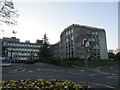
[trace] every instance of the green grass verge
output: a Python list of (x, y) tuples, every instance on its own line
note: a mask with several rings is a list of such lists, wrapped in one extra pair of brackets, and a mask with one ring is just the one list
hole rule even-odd
[[(88, 67), (93, 67), (106, 66), (116, 64), (118, 64), (118, 61), (102, 60), (88, 60)], [(62, 62), (63, 65), (68, 66), (73, 66), (84, 67), (85, 65), (85, 60), (73, 60), (75, 61), (71, 60), (67, 60), (66, 62)]]
[[(85, 60), (81, 60), (74, 58), (62, 60), (57, 60), (48, 58), (47, 60), (47, 58), (45, 59), (38, 60), (38, 62), (46, 63), (54, 65), (57, 65), (71, 67), (85, 67)], [(94, 67), (105, 66), (112, 65), (120, 63), (120, 61), (112, 60), (114, 61), (110, 60), (88, 60), (88, 67)]]

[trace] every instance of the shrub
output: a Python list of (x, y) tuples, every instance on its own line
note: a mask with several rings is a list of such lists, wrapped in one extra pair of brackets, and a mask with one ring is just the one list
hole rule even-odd
[(50, 58), (42, 58), (37, 61), (50, 64), (57, 65), (59, 64), (59, 60), (54, 59)]
[(46, 80), (41, 79), (37, 80), (16, 80), (18, 81), (12, 80), (2, 81), (2, 90), (85, 90), (84, 86), (81, 84), (76, 84), (72, 82), (70, 82), (66, 80), (58, 80), (54, 79)]
[(29, 60), (24, 63), (29, 64), (33, 64), (39, 61), (35, 60)]

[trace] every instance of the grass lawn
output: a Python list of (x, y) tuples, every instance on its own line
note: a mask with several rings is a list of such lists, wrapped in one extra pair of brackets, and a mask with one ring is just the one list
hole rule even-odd
[[(111, 65), (118, 64), (118, 61), (104, 60), (88, 60), (88, 67), (93, 67), (106, 66)], [(73, 66), (84, 67), (85, 65), (85, 60), (68, 60), (62, 63), (62, 64), (66, 66)], [(119, 60), (119, 62), (120, 62), (120, 61)]]

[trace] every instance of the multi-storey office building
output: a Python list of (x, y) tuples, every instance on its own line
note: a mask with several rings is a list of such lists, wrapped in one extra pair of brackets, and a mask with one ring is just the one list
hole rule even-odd
[(2, 57), (3, 57), (7, 58), (4, 60), (12, 60), (14, 62), (25, 62), (32, 59), (35, 59), (33, 60), (38, 59), (38, 55), (40, 48), (42, 44), (43, 43), (31, 43), (28, 41), (24, 42), (20, 42), (20, 40), (15, 37), (11, 37), (13, 38), (3, 38), (2, 41), (2, 54), (3, 52)]
[(60, 58), (60, 41), (54, 44), (55, 45), (50, 45), (49, 54), (50, 52), (50, 58), (53, 58), (59, 60)]
[(84, 37), (87, 37), (89, 41), (89, 48), (87, 48), (88, 55), (89, 53), (88, 57), (92, 59), (92, 58), (95, 59), (108, 59), (107, 49), (106, 40), (106, 36), (105, 31), (104, 29), (92, 27), (86, 26), (75, 24), (74, 24), (70, 26), (64, 29), (64, 30), (61, 34), (60, 38), (61, 43), (60, 45), (61, 49), (60, 54), (61, 59), (76, 57), (80, 59), (85, 59), (86, 49), (84, 46), (83, 48), (82, 42)]
[[(86, 26), (75, 24), (74, 24), (70, 26), (66, 28), (65, 28), (61, 34), (60, 39), (61, 39), (60, 42), (60, 58), (62, 59), (69, 58), (73, 58), (75, 57), (80, 59), (84, 59), (86, 58), (86, 54), (88, 54), (87, 56), (92, 59), (92, 58), (95, 59), (108, 59), (107, 49), (106, 40), (106, 36), (105, 31), (104, 29), (92, 27)], [(88, 39), (90, 44), (89, 45), (89, 49), (88, 47), (86, 52), (86, 50), (87, 49), (82, 46), (82, 42), (84, 37), (87, 37)], [(87, 52), (89, 53), (86, 53)]]

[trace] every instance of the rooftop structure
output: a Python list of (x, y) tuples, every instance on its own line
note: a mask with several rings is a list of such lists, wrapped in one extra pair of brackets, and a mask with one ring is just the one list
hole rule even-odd
[(8, 38), (4, 37), (2, 40), (2, 57), (6, 57), (5, 58), (6, 61), (17, 62), (25, 62), (29, 60), (34, 59), (34, 60), (38, 59), (38, 55), (40, 48), (42, 44), (43, 43), (36, 43), (24, 42), (20, 42), (19, 39), (18, 39), (15, 37)]

